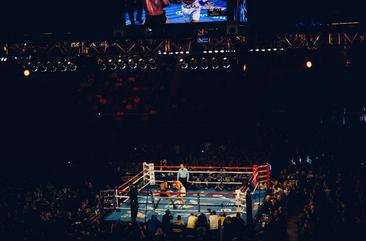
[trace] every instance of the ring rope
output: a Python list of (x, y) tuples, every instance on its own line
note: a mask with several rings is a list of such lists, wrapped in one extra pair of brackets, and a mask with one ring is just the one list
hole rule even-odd
[[(190, 181), (187, 183), (194, 184), (219, 184), (234, 185), (241, 185), (244, 183), (240, 182), (213, 182), (197, 181)], [(155, 182), (160, 183), (165, 182), (161, 180), (156, 180)], [(167, 181), (170, 183), (175, 182), (173, 181)]]
[[(186, 166), (187, 169), (218, 169), (223, 170), (221, 169), (234, 170), (252, 170), (252, 167), (228, 167), (210, 166)], [(180, 166), (155, 166), (155, 168), (167, 169), (171, 168), (172, 169), (180, 169)]]
[[(249, 175), (253, 173), (251, 172), (247, 172), (231, 171), (206, 171), (202, 170), (200, 171), (189, 171), (190, 173), (195, 174), (203, 173), (214, 174), (245, 174)], [(178, 171), (172, 170), (154, 170), (155, 173), (178, 173)]]

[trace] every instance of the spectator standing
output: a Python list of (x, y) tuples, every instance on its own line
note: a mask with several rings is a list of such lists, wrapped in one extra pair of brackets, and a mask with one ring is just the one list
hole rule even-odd
[(147, 234), (149, 239), (152, 239), (152, 236), (153, 238), (157, 230), (161, 225), (161, 222), (157, 219), (156, 215), (152, 215), (150, 219), (148, 221), (146, 227), (147, 225)]
[(189, 217), (188, 216), (187, 227), (187, 231), (191, 233), (191, 234), (194, 233), (195, 229), (196, 229), (197, 219), (198, 219), (196, 215), (192, 213), (191, 213)]
[(197, 227), (198, 239), (200, 240), (204, 240), (206, 236), (208, 224), (207, 218), (205, 214), (203, 213), (202, 213), (198, 216), (197, 223)]
[(168, 208), (162, 218), (162, 228), (166, 236), (169, 237), (171, 233), (172, 229), (172, 226), (171, 221), (173, 218), (173, 217), (169, 209)]
[(209, 218), (209, 224), (210, 240), (217, 240), (218, 236), (219, 223), (219, 219), (218, 215), (217, 215), (215, 210), (213, 210), (210, 215)]
[(183, 239), (183, 235), (185, 227), (185, 225), (179, 214), (177, 217), (177, 220), (174, 221), (173, 224), (172, 232), (174, 237), (173, 236), (173, 240), (181, 240)]

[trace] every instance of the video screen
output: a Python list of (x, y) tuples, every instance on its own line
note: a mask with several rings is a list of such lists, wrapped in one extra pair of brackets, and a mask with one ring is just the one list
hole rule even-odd
[(224, 22), (227, 20), (227, 0), (125, 0), (125, 9), (124, 13), (125, 23), (126, 26), (141, 25), (160, 25), (169, 24), (192, 23)]
[(238, 0), (239, 2), (238, 1), (239, 11), (239, 22), (243, 23), (247, 23), (248, 22), (248, 18), (247, 3), (248, 0)]

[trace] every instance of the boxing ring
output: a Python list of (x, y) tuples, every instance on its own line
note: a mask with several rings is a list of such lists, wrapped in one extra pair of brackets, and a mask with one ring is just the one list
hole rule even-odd
[[(210, 210), (215, 210), (217, 214), (235, 215), (240, 212), (244, 222), (247, 208), (246, 206), (248, 195), (251, 199), (253, 216), (255, 216), (259, 206), (265, 195), (267, 189), (270, 185), (270, 165), (261, 165), (230, 167), (204, 166), (187, 166), (190, 175), (188, 188), (186, 192), (181, 193), (172, 186), (168, 191), (162, 192), (159, 187), (162, 182), (166, 181), (171, 185), (175, 180), (180, 166), (158, 166), (151, 163), (143, 163), (142, 171), (115, 189), (103, 190), (100, 193), (102, 207), (105, 213), (105, 221), (131, 221), (130, 194), (130, 189), (132, 184), (138, 190), (138, 206), (137, 221), (144, 222), (148, 220), (153, 214), (160, 218), (168, 208), (175, 218), (179, 214), (185, 221), (191, 213), (199, 214), (200, 212), (208, 214)], [(183, 198), (183, 202), (179, 200)]]

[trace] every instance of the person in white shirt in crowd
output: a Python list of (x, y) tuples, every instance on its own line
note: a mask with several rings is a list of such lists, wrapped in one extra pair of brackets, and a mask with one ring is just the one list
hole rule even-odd
[(219, 221), (219, 216), (217, 215), (215, 210), (213, 210), (209, 216), (209, 220), (210, 240), (215, 240), (216, 237), (218, 237)]

